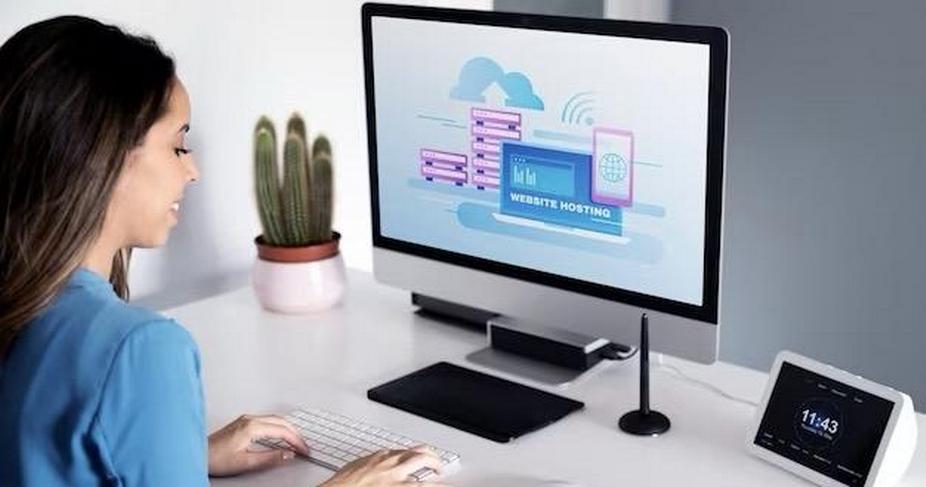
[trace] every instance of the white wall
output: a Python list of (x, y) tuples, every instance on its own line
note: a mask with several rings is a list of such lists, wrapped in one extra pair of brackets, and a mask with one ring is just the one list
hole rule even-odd
[[(130, 275), (133, 295), (155, 306), (164, 306), (245, 283), (248, 270), (255, 255), (252, 239), (261, 232), (252, 194), (251, 130), (260, 114), (269, 114), (280, 126), (294, 109), (303, 113), (311, 131), (321, 130), (331, 138), (334, 150), (336, 185), (334, 227), (343, 234), (342, 247), (348, 266), (371, 269), (370, 211), (369, 207), (359, 0), (315, 1), (283, 0), (274, 1), (84, 0), (0, 1), (0, 39), (4, 41), (27, 24), (57, 15), (74, 14), (90, 16), (155, 38), (176, 59), (179, 75), (190, 92), (192, 107), (190, 142), (202, 174), (202, 179), (188, 190), (180, 221), (165, 248), (136, 252)], [(466, 8), (491, 9), (491, 0), (417, 0), (400, 2)]]

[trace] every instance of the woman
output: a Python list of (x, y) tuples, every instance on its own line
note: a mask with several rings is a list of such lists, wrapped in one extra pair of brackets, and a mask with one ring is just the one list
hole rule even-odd
[[(251, 451), (250, 444), (261, 437), (282, 437), (296, 453), (305, 454), (310, 448), (291, 425), (277, 416), (244, 416), (206, 438), (198, 349), (184, 327), (158, 314), (128, 305), (127, 266), (131, 248), (162, 246), (177, 221), (185, 187), (200, 176), (185, 142), (190, 112), (187, 92), (175, 74), (173, 61), (151, 40), (128, 35), (117, 28), (81, 17), (60, 17), (25, 27), (0, 47), (0, 273), (0, 477), (5, 485), (204, 485), (210, 475), (231, 475), (274, 465), (294, 457), (291, 451)], [(397, 485), (405, 482), (408, 474), (426, 465), (439, 470), (440, 460), (422, 447), (407, 451), (382, 452), (349, 465), (323, 485)]]

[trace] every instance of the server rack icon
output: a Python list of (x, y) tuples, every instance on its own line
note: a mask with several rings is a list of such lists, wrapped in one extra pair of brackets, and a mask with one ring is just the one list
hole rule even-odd
[(450, 183), (460, 187), (467, 183), (468, 175), (467, 155), (433, 149), (423, 148), (419, 150), (420, 168), (420, 173), (427, 181), (436, 181)]
[(500, 182), (500, 164), (501, 146), (506, 141), (520, 141), (522, 136), (521, 127), (521, 117), (520, 113), (493, 110), (482, 108), (471, 108), (471, 146), (473, 153), (473, 171), (470, 177), (470, 183), (480, 190), (491, 189), (498, 189)]

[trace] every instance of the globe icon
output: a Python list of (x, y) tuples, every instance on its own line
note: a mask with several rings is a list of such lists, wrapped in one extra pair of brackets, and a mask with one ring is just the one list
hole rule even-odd
[(599, 158), (599, 172), (601, 177), (606, 181), (613, 183), (623, 181), (627, 175), (627, 163), (621, 155), (614, 153), (606, 153)]

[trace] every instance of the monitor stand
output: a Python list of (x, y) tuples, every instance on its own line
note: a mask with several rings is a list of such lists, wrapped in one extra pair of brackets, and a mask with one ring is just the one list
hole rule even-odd
[(543, 384), (561, 387), (568, 387), (598, 368), (603, 356), (608, 355), (611, 359), (633, 354), (633, 348), (578, 333), (533, 322), (525, 321), (419, 294), (412, 292), (412, 303), (420, 307), (417, 314), (447, 323), (480, 331), (489, 334), (489, 346), (467, 355), (466, 359), (472, 363)]
[(419, 307), (415, 314), (441, 322), (475, 330), (484, 333), (486, 332), (488, 320), (499, 315), (492, 312), (459, 304), (449, 301), (413, 292), (411, 296), (412, 304)]

